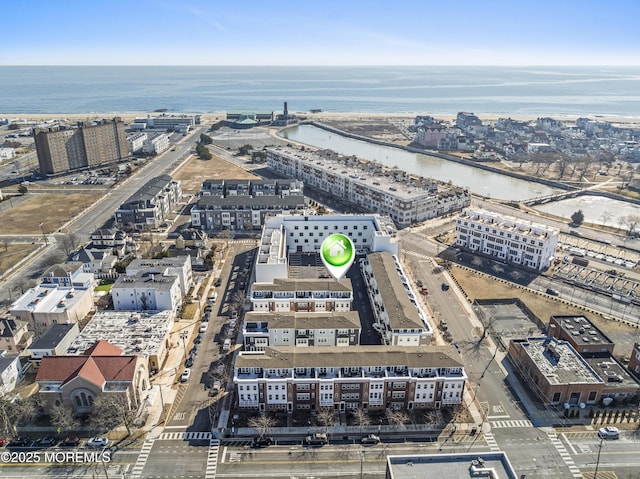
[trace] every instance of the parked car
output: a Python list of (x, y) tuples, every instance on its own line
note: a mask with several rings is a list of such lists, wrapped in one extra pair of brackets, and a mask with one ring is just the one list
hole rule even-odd
[(251, 446), (255, 448), (266, 447), (271, 445), (275, 442), (274, 441), (273, 437), (269, 436), (257, 436), (259, 437), (254, 437), (252, 441)]
[(24, 437), (18, 437), (9, 442), (8, 446), (9, 448), (16, 447), (26, 447), (30, 445), (32, 441), (31, 439)]
[(189, 368), (186, 368), (180, 377), (180, 382), (185, 382), (189, 380), (190, 374), (191, 373)]
[(215, 287), (220, 287), (222, 283), (220, 278), (218, 278), (215, 282), (215, 284), (214, 282)]
[(603, 439), (618, 439), (619, 437), (619, 429), (615, 427), (609, 426), (601, 428), (600, 428), (598, 432), (598, 436)]
[(6, 437), (2, 437), (1, 439), (0, 437), (0, 447), (4, 447), (7, 443), (8, 442)]
[(212, 310), (212, 309), (211, 305), (207, 305), (204, 309), (205, 314), (206, 313), (210, 313)]
[(38, 447), (49, 447), (53, 446), (57, 443), (57, 439), (56, 438), (51, 436), (47, 436), (47, 437), (36, 439), (36, 441), (34, 441), (33, 446)]
[(194, 339), (194, 344), (197, 344), (201, 342), (202, 338), (201, 333), (199, 333)]
[(95, 437), (91, 439), (86, 443), (86, 447), (93, 448), (102, 448), (106, 447), (108, 443), (108, 439), (105, 437)]
[(369, 434), (361, 439), (361, 443), (367, 445), (375, 445), (381, 442), (380, 438), (376, 435), (372, 434)]
[(185, 366), (188, 368), (192, 367), (194, 362), (194, 358), (190, 356), (185, 362)]
[(450, 287), (448, 283), (444, 282), (441, 283), (441, 288), (444, 292), (445, 291), (449, 290)]
[(421, 281), (420, 279), (416, 281), (416, 285), (420, 288), (424, 287), (423, 286), (423, 284), (422, 279)]
[(238, 318), (238, 312), (234, 310), (234, 311), (231, 312), (231, 319), (235, 320), (236, 319)]
[(75, 447), (79, 446), (80, 442), (80, 438), (76, 436), (67, 436), (60, 444), (61, 447)]
[(305, 437), (304, 443), (305, 445), (316, 446), (322, 446), (328, 443), (327, 434), (325, 433), (314, 433)]
[(206, 322), (201, 324), (199, 329), (199, 333), (205, 333), (208, 327), (208, 322), (207, 324)]
[(547, 288), (546, 291), (547, 294), (554, 296), (559, 296), (560, 293), (556, 290), (552, 288)]
[(217, 299), (217, 292), (214, 291), (212, 295), (208, 298), (208, 302), (211, 303), (215, 303), (215, 302)]
[(219, 380), (215, 380), (213, 383), (212, 388), (212, 393), (216, 395), (221, 391), (222, 387), (222, 385), (220, 381)]

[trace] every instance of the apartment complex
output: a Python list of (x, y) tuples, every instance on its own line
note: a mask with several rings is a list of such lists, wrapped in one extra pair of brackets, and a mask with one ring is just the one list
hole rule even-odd
[(244, 349), (248, 351), (260, 351), (268, 347), (283, 346), (308, 347), (347, 347), (359, 345), (360, 336), (360, 320), (357, 311), (303, 312), (254, 312), (245, 313), (243, 328)]
[(472, 251), (484, 254), (529, 268), (537, 270), (543, 270), (550, 266), (558, 244), (559, 233), (558, 229), (481, 209), (465, 208), (456, 221), (456, 245)]
[(143, 141), (142, 152), (147, 155), (156, 155), (160, 154), (169, 149), (170, 145), (170, 139), (168, 134), (162, 133), (157, 133), (150, 136)]
[(375, 319), (374, 328), (380, 333), (385, 345), (404, 346), (412, 346), (427, 345), (431, 342), (432, 329), (427, 318), (427, 314), (420, 305), (410, 285), (410, 281), (404, 272), (397, 257), (386, 252), (368, 254), (366, 258), (360, 259), (360, 266)]
[(179, 200), (181, 196), (181, 185), (179, 181), (173, 179), (168, 175), (161, 175), (150, 180), (125, 202), (118, 207), (115, 212), (115, 221), (117, 226), (126, 229), (145, 230), (158, 228)]
[(134, 275), (153, 270), (163, 275), (170, 275), (177, 276), (179, 280), (180, 290), (182, 295), (186, 295), (193, 282), (193, 275), (191, 262), (189, 257), (176, 257), (174, 258), (146, 259), (137, 258), (130, 262), (126, 270), (126, 275)]
[(412, 176), (400, 170), (385, 168), (376, 163), (364, 161), (352, 156), (344, 157), (330, 150), (312, 152), (285, 147), (267, 148), (267, 160), (269, 168), (282, 175), (302, 180), (305, 184), (364, 208), (371, 212), (389, 216), (399, 225), (406, 226), (412, 223), (432, 218), (460, 210), (470, 204), (470, 192), (465, 189), (447, 186), (427, 178)]
[(296, 410), (316, 410), (327, 407), (342, 411), (355, 409), (380, 410), (387, 408), (404, 410), (434, 408), (461, 403), (467, 377), (462, 364), (456, 359), (459, 355), (452, 346), (424, 347), (405, 347), (354, 346), (342, 349), (338, 355), (333, 348), (319, 347), (268, 347), (264, 351), (240, 352), (234, 367), (237, 407), (257, 409), (261, 411), (282, 410), (289, 412)]
[(304, 212), (306, 207), (302, 182), (295, 180), (206, 180), (201, 187), (199, 199), (191, 210), (191, 218), (192, 226), (208, 231), (225, 229), (240, 230), (248, 230), (261, 228), (266, 218), (280, 214), (299, 214)]
[(124, 124), (120, 119), (116, 118), (112, 120), (104, 120), (99, 124), (85, 125), (81, 122), (77, 128), (62, 128), (58, 126), (47, 128), (34, 128), (34, 139), (41, 173), (47, 175), (55, 175), (85, 168), (91, 168), (122, 160), (129, 156), (129, 147), (126, 136)]
[(169, 129), (180, 132), (186, 132), (192, 129), (195, 125), (200, 124), (200, 115), (171, 115), (161, 114), (163, 115), (149, 116), (145, 118), (136, 118), (132, 125), (135, 130), (135, 125), (144, 125), (144, 128), (164, 130), (169, 130)]
[(147, 133), (141, 132), (131, 134), (127, 137), (127, 141), (129, 145), (129, 149), (131, 153), (137, 153), (142, 151), (144, 144), (148, 137)]
[(115, 311), (134, 311), (161, 310), (176, 311), (182, 303), (182, 297), (179, 278), (175, 275), (171, 275), (158, 269), (152, 268), (129, 275), (120, 276), (113, 285), (111, 289), (111, 294)]
[(397, 231), (392, 221), (379, 215), (281, 215), (266, 219), (259, 246), (255, 270), (257, 283), (272, 283), (275, 278), (288, 278), (288, 256), (290, 252), (311, 253), (319, 252), (323, 239), (332, 233), (340, 233), (349, 236), (357, 250), (370, 252), (387, 251), (394, 255), (398, 254), (398, 244)]
[(353, 292), (351, 281), (347, 278), (343, 278), (339, 282), (332, 279), (299, 279), (275, 278), (272, 283), (256, 283), (252, 285), (250, 299), (253, 311), (262, 312), (329, 312), (336, 311), (343, 312), (351, 310), (353, 299)]

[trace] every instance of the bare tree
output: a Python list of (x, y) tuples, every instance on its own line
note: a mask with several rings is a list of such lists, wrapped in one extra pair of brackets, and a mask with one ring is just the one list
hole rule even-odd
[(476, 344), (481, 344), (486, 337), (493, 324), (497, 318), (492, 314), (488, 316), (482, 308), (475, 302), (475, 310), (477, 318), (479, 319), (482, 325), (482, 332)]
[(2, 240), (2, 242), (5, 252), (8, 252), (8, 250), (10, 243), (9, 239), (6, 238)]
[(626, 233), (629, 237), (633, 234), (637, 227), (640, 223), (640, 216), (636, 215), (629, 215), (622, 218), (622, 225), (624, 225), (626, 229)]
[(60, 244), (66, 256), (68, 257), (74, 250), (70, 236), (70, 235), (66, 234), (61, 236), (60, 236), (58, 241)]
[(268, 434), (269, 430), (277, 424), (276, 419), (272, 416), (266, 413), (262, 413), (257, 416), (250, 418), (248, 422), (249, 427), (257, 430), (260, 437), (262, 437)]
[(355, 425), (362, 428), (362, 427), (367, 426), (371, 424), (371, 420), (367, 413), (361, 408), (358, 408), (351, 411), (353, 415)]
[(400, 429), (405, 429), (405, 424), (409, 422), (409, 417), (407, 413), (403, 410), (399, 410), (387, 409), (385, 414), (389, 424)]
[(118, 426), (124, 424), (127, 430), (129, 436), (131, 433), (131, 427), (135, 419), (135, 411), (124, 394), (102, 394), (95, 399), (90, 418), (91, 425), (98, 431), (105, 432)]
[(241, 291), (235, 291), (232, 295), (229, 304), (230, 309), (235, 310), (237, 310), (241, 308), (244, 303), (245, 297), (245, 293)]
[(77, 418), (73, 409), (69, 404), (64, 403), (57, 405), (53, 405), (50, 416), (52, 425), (58, 426), (59, 429), (66, 431), (72, 430), (78, 427), (80, 423), (79, 419)]
[(332, 407), (322, 407), (318, 413), (317, 418), (318, 423), (326, 427), (330, 427), (336, 425), (335, 413)]
[(612, 217), (612, 213), (610, 211), (606, 210), (604, 211), (603, 211), (599, 218), (603, 226), (606, 227), (606, 224), (610, 221)]

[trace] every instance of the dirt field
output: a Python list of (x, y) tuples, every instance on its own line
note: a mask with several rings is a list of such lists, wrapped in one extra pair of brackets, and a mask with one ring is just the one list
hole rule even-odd
[(194, 156), (182, 167), (173, 175), (173, 178), (182, 182), (182, 189), (183, 193), (195, 193), (199, 191), (203, 181), (207, 179), (256, 179), (258, 177), (235, 165), (215, 155), (211, 160), (200, 160), (198, 157)]
[(546, 324), (552, 315), (584, 315), (597, 327), (607, 334), (616, 345), (615, 352), (616, 356), (626, 356), (630, 353), (633, 342), (638, 340), (639, 329), (614, 320), (607, 320), (602, 315), (586, 312), (582, 309), (568, 305), (559, 300), (541, 294), (537, 294), (474, 272), (452, 265), (450, 271), (452, 275), (471, 300), (482, 299), (518, 298), (539, 318)]
[(95, 202), (103, 194), (91, 193), (80, 193), (58, 194), (49, 193), (37, 194), (31, 194), (27, 193), (28, 197), (23, 202), (8, 210), (3, 209), (0, 213), (0, 234), (10, 235), (31, 234), (42, 234), (40, 223), (44, 223), (43, 227), (46, 234), (56, 231), (65, 223), (77, 215), (83, 210)]
[(10, 267), (16, 264), (32, 252), (37, 249), (38, 245), (34, 244), (18, 243), (17, 244), (11, 243), (3, 244), (0, 245), (0, 272), (5, 272)]

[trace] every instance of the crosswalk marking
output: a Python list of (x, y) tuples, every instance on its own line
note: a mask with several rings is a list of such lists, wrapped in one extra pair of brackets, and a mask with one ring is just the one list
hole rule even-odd
[(418, 253), (414, 251), (403, 251), (403, 253), (409, 255), (417, 257), (425, 260), (430, 259), (430, 256), (424, 254)]
[(218, 455), (220, 443), (218, 439), (211, 439), (208, 452), (206, 470), (205, 475), (205, 479), (215, 479), (217, 470)]
[(500, 451), (500, 449), (492, 433), (490, 432), (484, 432), (483, 435), (491, 451), (496, 452)]
[(163, 432), (158, 438), (158, 440), (211, 440), (212, 436), (211, 432)]
[(577, 479), (582, 479), (582, 474), (578, 468), (560, 439), (557, 434), (553, 433), (548, 433), (548, 437), (558, 452), (565, 463), (568, 467), (573, 477)]
[(490, 423), (492, 428), (527, 428), (534, 427), (530, 420), (499, 420), (497, 421), (491, 421)]
[(143, 445), (141, 449), (136, 462), (132, 470), (131, 479), (139, 479), (146, 463), (149, 455), (154, 443), (154, 440), (146, 440)]

